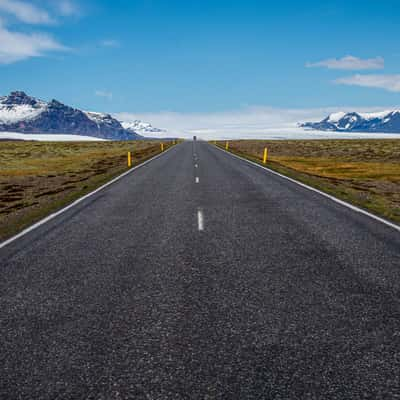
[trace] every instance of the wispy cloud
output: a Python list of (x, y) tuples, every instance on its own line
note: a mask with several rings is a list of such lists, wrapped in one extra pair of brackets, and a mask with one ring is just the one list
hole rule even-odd
[(120, 42), (118, 40), (112, 39), (105, 39), (100, 42), (101, 45), (105, 47), (111, 47), (116, 48), (121, 46)]
[(95, 93), (96, 96), (106, 98), (109, 100), (112, 100), (113, 96), (114, 95), (110, 92), (105, 91), (101, 90), (96, 90)]
[[(48, 52), (59, 51), (65, 51), (69, 49), (59, 42), (51, 35), (47, 33), (33, 32), (28, 33), (26, 29), (22, 29), (26, 25), (50, 25), (57, 22), (55, 16), (69, 16), (75, 14), (77, 10), (76, 4), (71, 0), (60, 0), (55, 4), (50, 4), (42, 2), (40, 7), (31, 1), (17, 0), (0, 0), (0, 64), (8, 64), (34, 57), (45, 56)], [(11, 22), (14, 29), (8, 28)], [(49, 13), (48, 9), (52, 9), (53, 13)], [(15, 22), (19, 22), (15, 28)]]
[(59, 0), (57, 4), (57, 10), (60, 15), (66, 17), (72, 16), (79, 15), (81, 10), (75, 2), (68, 0)]
[(307, 63), (306, 67), (310, 68), (317, 67), (324, 67), (329, 69), (346, 70), (376, 70), (384, 68), (384, 59), (381, 57), (372, 58), (368, 59), (363, 59), (349, 55), (339, 59), (333, 58), (312, 63)]
[(352, 76), (340, 78), (334, 81), (335, 83), (340, 84), (355, 86), (374, 88), (379, 88), (384, 89), (391, 92), (400, 92), (400, 74), (388, 75), (375, 75), (369, 74), (365, 75), (357, 74)]
[(12, 15), (20, 21), (25, 23), (32, 24), (49, 24), (54, 22), (53, 18), (49, 14), (47, 11), (32, 4), (24, 1), (16, 0), (0, 0), (0, 12)]
[(41, 33), (36, 33), (28, 34), (11, 31), (4, 27), (0, 24), (0, 64), (9, 64), (29, 58), (42, 56), (49, 51), (64, 51), (68, 49), (49, 35)]

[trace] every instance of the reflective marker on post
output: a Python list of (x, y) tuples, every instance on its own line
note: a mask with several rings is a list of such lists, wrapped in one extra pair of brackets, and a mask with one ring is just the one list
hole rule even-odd
[(266, 164), (267, 163), (268, 155), (268, 150), (266, 147), (264, 150), (263, 160), (263, 164)]
[(127, 161), (129, 169), (132, 165), (132, 161), (131, 152), (128, 152), (128, 156)]

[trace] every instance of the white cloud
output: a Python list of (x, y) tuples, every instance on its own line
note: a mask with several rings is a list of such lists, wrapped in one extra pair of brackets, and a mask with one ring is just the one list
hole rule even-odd
[[(137, 119), (150, 123), (157, 128), (166, 129), (166, 133), (155, 133), (154, 137), (170, 137), (175, 136), (189, 138), (195, 135), (203, 139), (232, 139), (236, 138), (259, 139), (284, 139), (321, 138), (336, 137), (341, 138), (362, 137), (362, 134), (354, 134), (329, 132), (307, 131), (296, 126), (300, 122), (321, 120), (331, 113), (344, 110), (336, 107), (307, 109), (284, 109), (258, 106), (260, 107), (249, 107), (233, 111), (210, 113), (183, 113), (171, 112), (147, 113), (119, 113), (114, 116), (121, 121), (132, 122)], [(367, 112), (372, 111), (381, 111), (384, 109), (377, 107), (371, 108), (349, 107), (345, 111)], [(365, 134), (369, 137), (373, 137), (373, 134)]]
[(96, 90), (95, 93), (96, 96), (106, 98), (109, 100), (112, 100), (113, 96), (114, 95), (110, 92), (100, 90)]
[[(39, 7), (32, 2), (21, 0), (0, 0), (0, 64), (8, 64), (34, 57), (44, 56), (47, 52), (54, 51), (64, 51), (68, 49), (60, 43), (49, 34), (45, 33), (28, 33), (19, 31), (23, 25), (35, 25), (52, 24), (56, 21), (45, 8)], [(53, 11), (58, 15), (68, 16), (77, 12), (76, 4), (69, 0), (60, 0), (53, 6)], [(9, 14), (19, 21), (19, 27), (18, 31), (9, 29), (3, 22), (3, 17), (8, 21)], [(46, 5), (50, 8), (50, 3)]]
[(395, 92), (400, 92), (400, 74), (390, 75), (365, 75), (357, 74), (352, 76), (342, 78), (335, 80), (335, 83), (353, 86), (357, 86), (373, 88), (379, 88), (384, 89), (388, 91)]
[(105, 47), (113, 47), (115, 48), (120, 47), (120, 42), (116, 40), (112, 39), (106, 39), (101, 41), (101, 45)]
[(53, 20), (47, 11), (27, 2), (18, 0), (0, 0), (0, 11), (4, 13), (10, 14), (22, 22), (30, 24), (49, 24), (54, 22)]
[(314, 67), (325, 67), (329, 69), (348, 70), (375, 70), (384, 68), (384, 59), (381, 57), (372, 58), (368, 59), (361, 59), (350, 55), (339, 59), (334, 58), (321, 61), (313, 63), (307, 63), (305, 66), (309, 68)]
[(47, 51), (57, 51), (68, 50), (64, 46), (59, 43), (49, 35), (40, 33), (36, 33), (28, 34), (10, 31), (0, 24), (0, 64), (8, 64), (33, 57), (43, 56)]

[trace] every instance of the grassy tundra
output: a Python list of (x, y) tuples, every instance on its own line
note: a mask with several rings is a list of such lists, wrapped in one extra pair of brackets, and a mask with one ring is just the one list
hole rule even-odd
[[(265, 146), (269, 151), (268, 167), (352, 203), (362, 207), (382, 216), (400, 223), (400, 140), (300, 140), (278, 141), (241, 140), (229, 142), (230, 151), (261, 163)], [(219, 146), (224, 146), (226, 142), (218, 142)]]
[[(76, 142), (72, 143), (28, 142), (12, 142), (0, 141), (0, 241), (20, 231), (34, 222), (94, 189), (127, 169), (127, 152), (131, 150), (133, 158), (133, 166), (155, 155), (160, 152), (160, 143), (152, 141), (114, 142)], [(166, 148), (171, 144), (165, 143)]]

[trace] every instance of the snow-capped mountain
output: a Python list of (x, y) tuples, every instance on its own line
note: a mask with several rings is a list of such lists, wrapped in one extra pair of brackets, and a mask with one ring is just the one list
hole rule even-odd
[(68, 134), (89, 136), (103, 139), (122, 140), (138, 139), (142, 137), (134, 131), (124, 129), (120, 122), (108, 114), (89, 112), (85, 112), (65, 105), (55, 100), (47, 102), (31, 97), (20, 91), (16, 91), (5, 97), (0, 97), (0, 131), (5, 132), (16, 132), (30, 134), (37, 133), (46, 134)]
[(165, 130), (153, 127), (150, 123), (147, 123), (140, 120), (136, 120), (132, 122), (121, 122), (122, 126), (127, 130), (131, 132), (137, 132), (143, 135), (154, 133), (157, 133), (166, 132)]
[(340, 112), (331, 114), (326, 118), (319, 122), (308, 122), (299, 124), (300, 127), (313, 129), (317, 130), (328, 131), (357, 132), (370, 132), (393, 133), (400, 133), (400, 110), (392, 110), (390, 111), (386, 111), (371, 113), (365, 113), (349, 112), (351, 113)]

